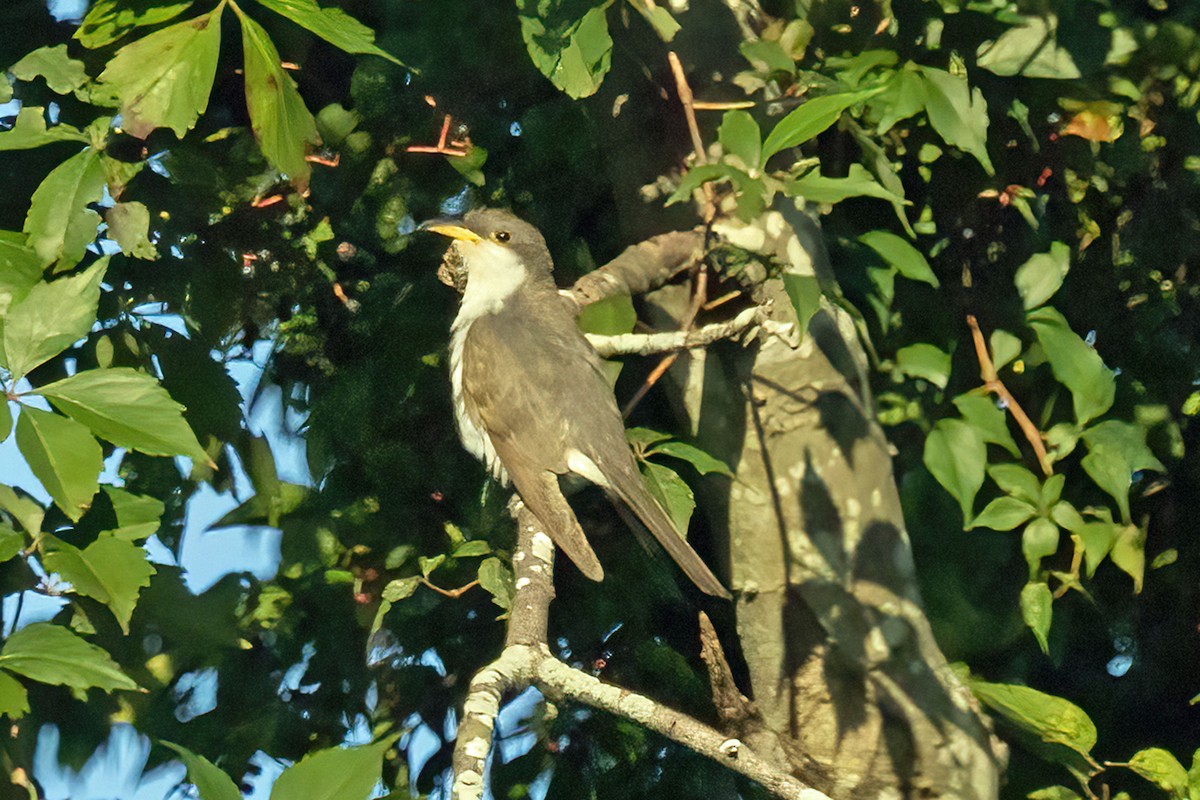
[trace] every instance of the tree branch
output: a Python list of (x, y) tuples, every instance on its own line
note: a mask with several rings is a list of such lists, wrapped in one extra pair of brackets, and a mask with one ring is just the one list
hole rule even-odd
[(586, 334), (586, 338), (601, 357), (608, 358), (615, 356), (642, 355), (671, 352), (706, 346), (722, 339), (734, 338), (755, 324), (763, 321), (766, 316), (761, 307), (755, 306), (744, 310), (730, 320), (693, 329), (640, 334), (635, 333), (615, 335)]

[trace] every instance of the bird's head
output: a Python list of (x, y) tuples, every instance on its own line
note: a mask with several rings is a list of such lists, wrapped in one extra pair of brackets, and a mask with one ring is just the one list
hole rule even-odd
[(515, 270), (521, 270), (527, 276), (549, 276), (552, 269), (552, 262), (543, 237), (538, 229), (506, 210), (498, 209), (477, 209), (466, 214), (461, 220), (437, 219), (421, 224), (421, 229), (444, 235), (454, 240), (457, 257), (460, 262), (451, 268), (450, 283), (461, 290), (468, 281), (475, 279), (477, 283), (494, 283), (511, 277)]

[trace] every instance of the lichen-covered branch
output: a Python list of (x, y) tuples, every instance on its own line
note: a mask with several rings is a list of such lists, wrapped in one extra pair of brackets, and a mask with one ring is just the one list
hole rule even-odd
[(766, 314), (759, 306), (745, 309), (730, 320), (693, 329), (642, 334), (635, 333), (612, 335), (586, 334), (586, 338), (601, 357), (606, 358), (621, 356), (657, 354), (707, 346), (717, 341), (736, 337), (764, 318)]
[(672, 277), (688, 267), (703, 255), (704, 239), (703, 229), (661, 234), (629, 247), (613, 260), (580, 278), (569, 292), (580, 306), (618, 295), (639, 295), (664, 284)]

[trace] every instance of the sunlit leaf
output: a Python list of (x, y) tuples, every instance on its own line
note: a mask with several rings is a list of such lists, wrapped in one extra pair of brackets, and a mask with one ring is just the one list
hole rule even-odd
[(997, 371), (1001, 369), (1019, 356), (1023, 347), (1021, 340), (1014, 335), (1001, 329), (995, 329), (989, 338), (989, 344), (994, 366)]
[(1146, 531), (1139, 526), (1130, 524), (1125, 526), (1118, 532), (1109, 555), (1113, 564), (1130, 576), (1133, 581), (1135, 594), (1140, 593), (1143, 587), (1146, 563), (1145, 551)]
[(194, 786), (201, 800), (242, 800), (243, 795), (232, 778), (206, 758), (172, 742), (160, 741), (159, 743), (173, 751), (179, 756), (187, 769), (187, 780)]
[(45, 108), (38, 106), (23, 106), (18, 112), (15, 121), (10, 129), (0, 132), (0, 151), (8, 151), (30, 149), (53, 143), (65, 141), (88, 142), (89, 138), (84, 132), (68, 124), (58, 124), (48, 127), (45, 118)]
[(209, 459), (182, 415), (183, 407), (176, 403), (153, 376), (124, 366), (115, 368), (87, 370), (39, 388), (36, 393), (46, 397), (57, 408), (101, 437), (119, 446), (148, 454), (166, 456), (183, 455), (207, 464)]
[(372, 744), (359, 747), (334, 747), (310, 753), (292, 766), (285, 769), (273, 785), (270, 796), (271, 800), (367, 800), (380, 779), (383, 755), (394, 743), (397, 737), (393, 736)]
[(41, 622), (31, 624), (10, 635), (0, 650), (0, 667), (40, 682), (55, 685), (62, 685), (82, 690), (97, 688), (110, 692), (117, 689), (134, 690), (138, 685), (122, 672), (106, 651), (89, 643), (63, 626)]
[(1089, 578), (1093, 576), (1099, 565), (1110, 552), (1119, 535), (1126, 526), (1106, 521), (1096, 522), (1087, 522), (1072, 532), (1078, 536), (1083, 543), (1086, 569), (1086, 573)]
[(40, 533), (45, 512), (41, 505), (34, 499), (18, 492), (9, 486), (0, 484), (0, 509), (6, 512), (19, 523), (26, 533), (33, 535)]
[(878, 94), (883, 89), (877, 88), (825, 95), (806, 101), (779, 121), (771, 130), (763, 144), (762, 160), (763, 164), (779, 151), (809, 141), (833, 125), (845, 110)]
[(1042, 559), (1053, 555), (1058, 549), (1060, 538), (1059, 528), (1051, 520), (1044, 518), (1038, 518), (1029, 523), (1025, 528), (1022, 534), (1022, 551), (1029, 567), (1031, 576), (1036, 575), (1040, 568)]
[(14, 421), (11, 408), (7, 398), (0, 397), (0, 442), (6, 441), (12, 431)]
[(681, 28), (679, 24), (667, 9), (649, 0), (630, 0), (631, 4), (655, 30), (661, 40), (670, 43)]
[(103, 465), (101, 446), (84, 426), (65, 417), (24, 405), (16, 425), (16, 439), (18, 447), (32, 471), (61, 510), (72, 520), (78, 520), (90, 506), (98, 487), (98, 477)]
[(108, 225), (107, 236), (119, 245), (123, 254), (142, 259), (156, 259), (158, 255), (156, 247), (149, 238), (150, 213), (147, 207), (141, 202), (120, 202), (115, 204), (105, 212), (105, 220)]
[(667, 441), (655, 445), (646, 455), (662, 454), (688, 462), (702, 475), (707, 475), (713, 473), (721, 474), (731, 478), (735, 476), (726, 464), (695, 446), (681, 441)]
[(908, 205), (908, 201), (883, 187), (866, 168), (860, 164), (854, 163), (849, 166), (847, 177), (827, 177), (822, 175), (815, 169), (800, 178), (787, 182), (785, 188), (789, 196), (799, 196), (812, 203), (834, 205), (848, 198), (864, 196), (878, 198), (893, 203)]
[(1050, 299), (1060, 288), (1069, 268), (1070, 262), (1070, 248), (1061, 242), (1052, 242), (1049, 252), (1035, 254), (1018, 269), (1015, 276), (1015, 282), (1024, 304), (1026, 310), (1037, 308)]
[(858, 241), (876, 252), (901, 275), (911, 280), (926, 283), (937, 288), (940, 284), (925, 256), (909, 242), (896, 234), (883, 230), (875, 230), (859, 235)]
[(1082, 76), (1067, 49), (1058, 45), (1056, 38), (1057, 18), (1052, 13), (1045, 16), (1032, 16), (1024, 18), (1023, 24), (1009, 28), (994, 41), (987, 41), (980, 45), (977, 52), (977, 65), (1004, 77), (1020, 75), (1027, 78), (1043, 78), (1065, 80), (1077, 79)]
[(911, 67), (897, 70), (886, 85), (885, 90), (871, 100), (871, 106), (879, 112), (877, 128), (879, 134), (887, 133), (896, 123), (909, 118), (925, 110), (926, 98), (925, 80)]
[(513, 583), (514, 577), (511, 569), (498, 558), (492, 557), (483, 560), (480, 564), (477, 573), (480, 584), (492, 597), (495, 604), (506, 611), (511, 609), (514, 591)]
[(1020, 452), (1009, 430), (1008, 423), (1008, 416), (1004, 410), (998, 407), (992, 399), (986, 396), (973, 394), (964, 394), (954, 398), (953, 402), (966, 422), (978, 429), (985, 442), (1000, 446), (1014, 456), (1019, 458)]
[(138, 138), (145, 138), (157, 127), (170, 127), (180, 139), (190, 130), (207, 107), (216, 69), (220, 45), (220, 16), (223, 5), (215, 11), (192, 18), (153, 32), (121, 48), (109, 62), (99, 79), (119, 100), (123, 129)]
[(0, 521), (0, 563), (6, 562), (17, 556), (24, 549), (26, 541), (26, 537), (8, 525)]
[(641, 469), (647, 487), (660, 504), (667, 512), (678, 532), (687, 532), (691, 517), (695, 509), (695, 499), (691, 489), (676, 472), (667, 467), (651, 462), (642, 462)]
[(950, 354), (927, 342), (921, 342), (899, 349), (896, 354), (896, 363), (899, 370), (909, 377), (923, 379), (943, 390), (947, 385), (951, 367), (951, 358)]
[(1097, 742), (1096, 727), (1090, 718), (1081, 708), (1062, 698), (1019, 685), (991, 683), (971, 678), (967, 685), (983, 703), (1025, 731), (1038, 737), (1044, 742), (1063, 745), (1083, 755), (1088, 755)]
[(264, 155), (272, 164), (289, 178), (300, 192), (308, 186), (311, 168), (306, 159), (309, 146), (320, 142), (315, 122), (300, 96), (294, 82), (282, 67), (279, 55), (267, 32), (252, 19), (241, 13), (242, 34), (245, 63), (245, 83), (248, 109), (252, 128)]
[(1165, 472), (1166, 468), (1147, 445), (1145, 431), (1139, 426), (1119, 420), (1106, 420), (1088, 428), (1081, 435), (1090, 451), (1108, 451), (1125, 460), (1131, 472), (1146, 470)]
[(124, 632), (128, 633), (130, 620), (141, 590), (149, 584), (155, 568), (149, 564), (144, 550), (131, 542), (109, 536), (101, 536), (85, 548), (80, 549), (53, 536), (47, 536), (43, 561), (47, 571), (56, 573), (72, 584), (77, 593), (90, 597), (109, 607)]
[(785, 272), (782, 277), (785, 290), (797, 316), (797, 329), (802, 336), (807, 334), (810, 321), (820, 308), (820, 304), (822, 293), (819, 280), (815, 275), (804, 275), (791, 272)]
[(356, 54), (374, 55), (400, 65), (400, 61), (374, 44), (375, 35), (373, 30), (338, 7), (321, 7), (315, 0), (258, 0), (259, 4), (271, 9), (344, 51)]
[(411, 576), (404, 578), (390, 581), (385, 586), (381, 594), (382, 598), (390, 603), (395, 603), (408, 598), (413, 595), (420, 584), (420, 576)]
[(1024, 501), (1013, 497), (998, 497), (992, 501), (967, 525), (968, 529), (983, 527), (999, 531), (1011, 530), (1031, 519), (1037, 512), (1036, 508)]
[(21, 683), (6, 672), (0, 671), (0, 715), (6, 716), (11, 720), (18, 720), (30, 711), (27, 689)]
[(86, 48), (93, 49), (103, 47), (116, 41), (136, 27), (157, 25), (177, 16), (192, 5), (193, 0), (179, 0), (175, 2), (157, 2), (153, 0), (96, 0), (74, 35)]
[(953, 419), (943, 419), (938, 422), (926, 438), (923, 459), (925, 466), (938, 481), (959, 503), (965, 522), (973, 519), (973, 508), (975, 497), (982, 485), (985, 473), (986, 457), (986, 445), (978, 430), (964, 422)]
[(1128, 767), (1137, 774), (1176, 797), (1185, 796), (1188, 789), (1188, 775), (1182, 764), (1168, 751), (1162, 748), (1152, 747), (1137, 752), (1128, 763)]
[(88, 246), (96, 237), (100, 216), (88, 206), (102, 199), (105, 185), (105, 174), (99, 152), (92, 148), (87, 148), (58, 165), (42, 182), (34, 192), (23, 228), (28, 237), (27, 242), (37, 254), (43, 266), (57, 262), (58, 271), (67, 269), (79, 262)]
[(1036, 581), (1026, 584), (1021, 591), (1020, 604), (1023, 621), (1035, 636), (1043, 653), (1048, 653), (1048, 635), (1051, 624), (1053, 595), (1045, 582)]
[(975, 156), (988, 175), (994, 175), (995, 171), (986, 148), (988, 124), (987, 105), (981, 90), (977, 87), (972, 90), (964, 76), (954, 75), (944, 70), (922, 66), (921, 72), (926, 82), (926, 110), (931, 124), (945, 142)]
[(758, 124), (750, 114), (743, 110), (731, 110), (725, 112), (718, 130), (718, 138), (725, 152), (736, 156), (749, 169), (757, 168), (760, 162), (762, 141)]
[(102, 490), (108, 497), (113, 507), (117, 520), (118, 527), (103, 532), (119, 539), (133, 542), (147, 538), (158, 531), (165, 506), (161, 500), (148, 496), (134, 494), (123, 489), (110, 486), (101, 486)]
[(597, 91), (611, 65), (612, 41), (606, 20), (607, 2), (588, 10), (583, 16), (576, 19), (560, 19), (561, 14), (546, 14), (546, 5), (535, 0), (518, 0), (518, 11), (522, 35), (531, 58), (536, 67), (561, 90), (574, 99), (590, 96)]
[(1107, 411), (1112, 405), (1115, 395), (1115, 381), (1112, 371), (1107, 368), (1098, 354), (1072, 330), (1064, 317), (1054, 308), (1042, 307), (1028, 313), (1028, 320), (1044, 350), (1056, 378), (1072, 392), (1076, 419), (1081, 425)]
[(1132, 484), (1132, 476), (1128, 462), (1116, 454), (1105, 449), (1090, 452), (1084, 456), (1081, 463), (1087, 473), (1097, 485), (1116, 500), (1121, 516), (1121, 520), (1126, 523), (1130, 523), (1129, 490)]
[(994, 464), (987, 467), (987, 473), (1005, 493), (1023, 500), (1034, 506), (1040, 502), (1041, 492), (1039, 480), (1031, 471), (1019, 464)]
[(70, 94), (85, 84), (88, 80), (85, 64), (81, 61), (69, 57), (65, 43), (40, 48), (28, 54), (8, 69), (18, 80), (30, 81), (38, 77), (44, 78), (48, 87), (54, 92), (61, 95)]

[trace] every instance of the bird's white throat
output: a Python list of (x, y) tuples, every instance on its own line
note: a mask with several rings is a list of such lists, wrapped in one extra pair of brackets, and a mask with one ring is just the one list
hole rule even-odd
[(459, 311), (453, 324), (450, 354), (450, 363), (456, 422), (464, 447), (473, 455), (482, 461), (497, 480), (507, 484), (507, 476), (488, 435), (468, 410), (463, 393), (463, 352), (467, 334), (472, 323), (483, 316), (498, 312), (511, 295), (526, 281), (526, 271), (516, 254), (509, 249), (488, 241), (457, 244), (468, 276)]

